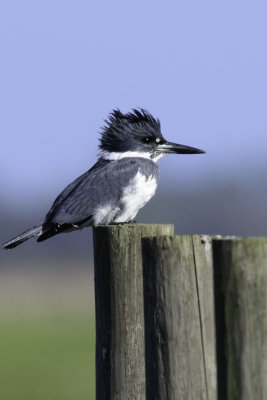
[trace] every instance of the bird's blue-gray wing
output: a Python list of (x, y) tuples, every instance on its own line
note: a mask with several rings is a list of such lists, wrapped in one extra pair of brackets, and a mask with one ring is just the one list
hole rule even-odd
[[(93, 217), (95, 211), (100, 207), (110, 204), (118, 204), (125, 186), (137, 173), (139, 169), (143, 167), (141, 159), (136, 159), (126, 158), (119, 161), (109, 161), (101, 160), (97, 162), (93, 168), (84, 174), (71, 184), (58, 196), (46, 217), (43, 226), (43, 231), (48, 231), (55, 225), (62, 226), (62, 230), (69, 225), (79, 225)], [(157, 172), (157, 168), (153, 162), (147, 162), (145, 169), (145, 173), (149, 175), (155, 172), (155, 167)]]

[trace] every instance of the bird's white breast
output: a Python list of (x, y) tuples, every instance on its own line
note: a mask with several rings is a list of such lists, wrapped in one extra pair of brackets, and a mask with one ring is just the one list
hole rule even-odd
[(151, 198), (155, 193), (157, 185), (157, 181), (153, 175), (147, 177), (138, 171), (135, 177), (129, 181), (129, 184), (124, 188), (123, 193), (121, 200), (122, 208), (121, 213), (119, 213), (113, 221), (119, 223), (122, 222), (127, 222), (133, 220), (140, 208), (142, 208)]

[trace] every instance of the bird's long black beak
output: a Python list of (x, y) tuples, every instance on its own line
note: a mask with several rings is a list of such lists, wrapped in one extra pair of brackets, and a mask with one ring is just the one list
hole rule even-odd
[(205, 153), (205, 151), (192, 147), (174, 143), (170, 142), (164, 142), (166, 143), (157, 145), (157, 152), (159, 152), (169, 154), (198, 154)]

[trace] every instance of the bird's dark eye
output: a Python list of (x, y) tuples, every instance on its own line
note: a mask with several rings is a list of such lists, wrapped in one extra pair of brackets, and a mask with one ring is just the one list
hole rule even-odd
[(153, 142), (153, 138), (151, 137), (143, 137), (142, 140), (143, 143), (148, 144), (152, 142)]

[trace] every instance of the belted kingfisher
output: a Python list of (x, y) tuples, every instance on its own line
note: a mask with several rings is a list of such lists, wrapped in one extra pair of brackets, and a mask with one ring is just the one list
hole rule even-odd
[(159, 169), (156, 162), (166, 154), (186, 154), (205, 153), (199, 149), (166, 141), (161, 132), (160, 121), (152, 116), (146, 109), (134, 109), (128, 113), (124, 114), (118, 109), (112, 111), (102, 130), (99, 147), (100, 151), (98, 160), (93, 167), (67, 186), (57, 197), (42, 223), (31, 228), (3, 245), (3, 249), (11, 249), (31, 238), (37, 237), (38, 243), (62, 232), (67, 232), (80, 229), (87, 226), (94, 226), (99, 224), (126, 223), (132, 222), (138, 212), (152, 197), (155, 193), (159, 179)]

